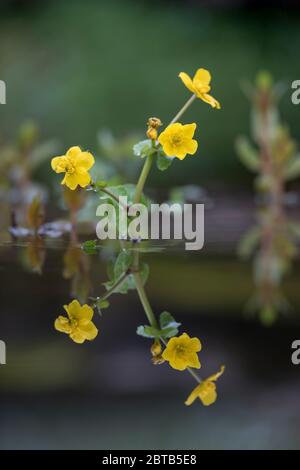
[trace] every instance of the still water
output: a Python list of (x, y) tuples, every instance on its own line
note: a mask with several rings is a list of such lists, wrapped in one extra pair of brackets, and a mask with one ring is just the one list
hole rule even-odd
[(261, 325), (255, 317), (249, 318), (243, 312), (243, 307), (252, 290), (251, 265), (237, 261), (232, 251), (216, 256), (212, 252), (188, 253), (175, 246), (149, 246), (140, 254), (150, 265), (150, 276), (146, 288), (155, 312), (169, 310), (182, 325), (181, 329), (201, 339), (203, 348), (200, 354), (201, 374), (205, 377), (216, 371), (222, 363), (227, 365), (225, 373), (218, 383), (218, 398), (216, 404), (206, 408), (199, 402), (188, 408), (183, 403), (195, 384), (188, 373), (172, 370), (165, 364), (152, 366), (150, 352), (151, 340), (136, 335), (136, 327), (147, 322), (135, 291), (126, 295), (116, 294), (111, 298), (111, 306), (95, 318), (100, 335), (93, 341), (79, 345), (54, 329), (54, 319), (63, 312), (62, 306), (76, 296), (80, 298), (98, 295), (105, 290), (102, 284), (107, 280), (106, 265), (113, 247), (102, 247), (93, 255), (84, 254), (79, 245), (70, 247), (69, 242), (55, 240), (34, 245), (27, 241), (1, 242), (0, 251), (0, 280), (1, 300), (0, 339), (6, 342), (8, 364), (0, 366), (0, 448), (51, 448), (114, 449), (143, 448), (151, 449), (264, 448), (300, 448), (300, 409), (299, 404), (300, 368), (291, 364), (291, 342), (300, 336), (298, 287), (300, 276), (297, 267), (285, 287), (295, 310), (285, 318), (281, 318), (270, 328)]

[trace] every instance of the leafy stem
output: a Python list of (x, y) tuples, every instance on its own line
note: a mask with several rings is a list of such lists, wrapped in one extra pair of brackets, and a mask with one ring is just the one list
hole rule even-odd
[(115, 194), (105, 187), (97, 187), (97, 185), (93, 182), (92, 181), (90, 185), (92, 189), (98, 192), (100, 192), (100, 191), (106, 194), (111, 198), (114, 200), (123, 207), (123, 209), (127, 211), (128, 209), (128, 207), (123, 204), (119, 201), (119, 197), (115, 195)]

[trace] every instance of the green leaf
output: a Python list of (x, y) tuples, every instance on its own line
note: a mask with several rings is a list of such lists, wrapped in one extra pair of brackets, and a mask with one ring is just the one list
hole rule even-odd
[(97, 253), (97, 240), (87, 240), (82, 244), (82, 248), (85, 253), (88, 254), (93, 254)]
[(118, 256), (115, 262), (114, 267), (114, 276), (115, 280), (118, 280), (128, 269), (131, 266), (132, 262), (132, 253), (127, 251), (121, 251)]
[(165, 328), (161, 330), (160, 335), (161, 337), (166, 338), (170, 338), (177, 335), (178, 333), (178, 328), (174, 328), (168, 327), (170, 328)]
[(101, 300), (103, 299), (99, 299), (97, 303), (97, 306), (98, 304), (99, 308), (104, 309), (108, 308), (110, 305), (109, 301), (107, 299)]
[(152, 147), (152, 142), (150, 139), (146, 139), (146, 140), (141, 141), (134, 145), (133, 148), (133, 152), (135, 156), (142, 158), (144, 158), (150, 155), (156, 151), (156, 149)]
[(174, 159), (175, 158), (172, 158), (168, 157), (161, 152), (157, 152), (156, 164), (158, 169), (161, 171), (164, 171), (168, 169), (171, 165)]
[[(128, 205), (131, 205), (133, 203), (136, 189), (136, 186), (133, 184), (123, 184), (125, 185), (111, 186), (108, 188), (110, 192), (114, 194), (117, 198), (121, 196), (126, 196), (127, 198)], [(108, 200), (117, 207), (119, 207), (118, 206), (117, 202), (108, 195), (104, 193), (102, 193), (100, 197), (101, 200)], [(148, 207), (150, 202), (143, 194), (140, 202)]]
[(97, 188), (101, 189), (106, 187), (108, 184), (108, 182), (103, 180), (99, 180), (101, 181), (96, 181), (98, 182), (94, 183), (96, 187)]
[(160, 321), (159, 319), (160, 325), (160, 326), (162, 329), (168, 327), (177, 327), (181, 325), (180, 323), (176, 322), (174, 318), (169, 312), (165, 311), (163, 311), (160, 315)]
[(159, 338), (161, 333), (160, 330), (154, 327), (147, 325), (142, 325), (138, 327), (136, 333), (141, 336), (148, 338)]

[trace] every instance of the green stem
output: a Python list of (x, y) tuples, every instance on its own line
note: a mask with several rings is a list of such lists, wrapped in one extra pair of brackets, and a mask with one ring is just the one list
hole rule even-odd
[(151, 326), (156, 327), (158, 326), (154, 313), (150, 304), (143, 285), (139, 272), (135, 272), (134, 275), (136, 287), (139, 297), (144, 309), (146, 315)]
[(120, 197), (118, 197), (110, 191), (109, 190), (105, 188), (102, 188), (99, 190), (105, 193), (123, 207), (123, 209), (127, 211), (127, 206), (124, 206), (126, 205), (120, 203), (119, 198)]
[(143, 167), (137, 184), (133, 203), (139, 203), (141, 198), (145, 183), (150, 171), (153, 161), (153, 155), (149, 155), (146, 159), (145, 163)]
[(178, 120), (184, 113), (186, 111), (196, 98), (196, 96), (197, 95), (193, 94), (180, 110), (172, 120), (169, 124), (170, 125), (178, 121)]
[(111, 198), (114, 200), (123, 207), (123, 209), (127, 211), (128, 207), (123, 204), (120, 203), (119, 199), (116, 195), (106, 188), (104, 187), (97, 187), (95, 183), (93, 182), (91, 182), (89, 186), (98, 192), (102, 191), (102, 192), (106, 194)]

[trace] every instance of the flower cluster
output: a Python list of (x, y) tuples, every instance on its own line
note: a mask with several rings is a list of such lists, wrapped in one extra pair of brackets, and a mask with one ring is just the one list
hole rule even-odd
[[(109, 306), (108, 296), (117, 293), (124, 294), (133, 289), (137, 291), (150, 325), (142, 325), (137, 328), (137, 334), (153, 341), (151, 349), (152, 362), (156, 365), (166, 362), (174, 369), (180, 371), (188, 370), (198, 383), (186, 401), (186, 405), (190, 405), (198, 397), (205, 406), (215, 402), (217, 396), (215, 382), (224, 371), (224, 365), (220, 371), (204, 380), (199, 377), (194, 370), (201, 367), (198, 355), (202, 348), (200, 340), (185, 333), (178, 336), (179, 325), (168, 311), (161, 312), (158, 320), (152, 309), (144, 288), (149, 272), (148, 265), (139, 261), (139, 252), (135, 248), (132, 240), (131, 250), (122, 247), (109, 274), (110, 280), (104, 284), (107, 292), (101, 297), (94, 298), (91, 307), (87, 304), (82, 305), (76, 300), (64, 306), (67, 316), (60, 315), (55, 321), (55, 329), (66, 334), (76, 343), (83, 343), (95, 339), (99, 331), (93, 322), (94, 308), (100, 312)], [(178, 74), (184, 84), (193, 94), (167, 127), (159, 135), (159, 129), (162, 125), (160, 119), (153, 117), (148, 120), (146, 133), (148, 140), (141, 141), (133, 147), (134, 154), (146, 160), (136, 186), (124, 184), (116, 187), (111, 186), (105, 181), (93, 181), (89, 172), (95, 163), (93, 155), (77, 146), (70, 148), (65, 155), (54, 157), (51, 162), (52, 169), (57, 173), (65, 173), (61, 184), (68, 188), (65, 199), (72, 210), (73, 222), (77, 210), (81, 203), (81, 198), (72, 198), (68, 192), (74, 192), (78, 187), (91, 189), (102, 194), (102, 198), (109, 199), (114, 204), (119, 203), (118, 195), (126, 195), (130, 204), (140, 202), (144, 199), (143, 189), (152, 164), (155, 159), (159, 171), (167, 170), (175, 157), (181, 161), (188, 155), (194, 155), (198, 148), (198, 142), (194, 138), (196, 123), (183, 124), (177, 121), (197, 97), (214, 108), (220, 109), (220, 103), (209, 94), (210, 89), (211, 75), (207, 70), (199, 68), (192, 80), (185, 72)], [(65, 257), (65, 277), (70, 278), (77, 272), (80, 259), (76, 247), (71, 246)], [(92, 254), (97, 252), (97, 242), (88, 239), (83, 246), (87, 253)], [(33, 208), (36, 214), (37, 209)]]

